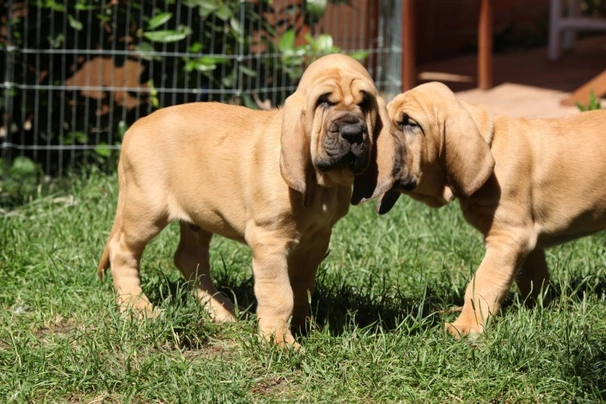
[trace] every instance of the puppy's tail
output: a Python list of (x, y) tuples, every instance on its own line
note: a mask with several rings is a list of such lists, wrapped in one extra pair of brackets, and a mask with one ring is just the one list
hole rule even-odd
[[(103, 279), (106, 271), (111, 266), (110, 257), (110, 244), (117, 232), (121, 221), (121, 206), (123, 206), (123, 194), (119, 192), (118, 201), (118, 205), (115, 218), (108, 238), (104, 248), (100, 259), (97, 268), (97, 274), (99, 279)], [(118, 167), (119, 173), (119, 177), (122, 178), (121, 165), (120, 163)], [(120, 185), (122, 186), (122, 182)]]
[(111, 265), (110, 258), (110, 243), (114, 237), (116, 230), (116, 223), (114, 223), (111, 230), (105, 246), (98, 264), (97, 270), (97, 274), (99, 279), (103, 279), (106, 271)]
[(102, 255), (98, 264), (97, 270), (97, 274), (99, 279), (103, 279), (106, 271), (110, 266), (109, 251), (109, 241), (104, 248)]

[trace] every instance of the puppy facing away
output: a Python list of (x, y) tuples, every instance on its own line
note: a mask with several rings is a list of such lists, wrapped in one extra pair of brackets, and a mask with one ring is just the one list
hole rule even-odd
[(538, 297), (541, 287), (549, 283), (549, 274), (545, 256), (545, 248), (588, 235), (606, 227), (606, 111), (583, 112), (569, 117), (544, 119), (523, 119), (492, 115), (486, 107), (472, 105), (460, 100), (443, 84), (434, 82), (421, 85), (396, 97), (388, 106), (388, 112), (402, 139), (404, 156), (403, 167), (396, 179), (394, 188), (383, 196), (379, 205), (380, 214), (389, 211), (400, 194), (404, 193), (433, 207), (440, 207), (458, 198), (466, 220), (484, 235), (485, 256), (467, 288), (462, 312), (454, 322), (445, 326), (455, 336), (483, 332), (488, 320), (498, 312), (502, 301), (514, 281), (529, 304)]
[(146, 244), (172, 221), (180, 221), (180, 241), (174, 257), (175, 264), (194, 287), (194, 293), (215, 321), (235, 321), (233, 303), (218, 292), (210, 277), (209, 244), (213, 233), (245, 243), (251, 248), (258, 324), (262, 336), (280, 345), (296, 345), (289, 324), (302, 325), (308, 312), (308, 294), (314, 291), (316, 270), (326, 253), (333, 225), (348, 212), (350, 200), (376, 197), (392, 187), (398, 158), (396, 137), (389, 124), (386, 107), (366, 69), (351, 57), (335, 54), (318, 59), (306, 69), (295, 92), (287, 99), (282, 109), (262, 111), (217, 103), (193, 103), (163, 108), (136, 122), (125, 135), (118, 167), (119, 193), (115, 220), (98, 266), (99, 277), (110, 265), (120, 311), (131, 309), (139, 316), (154, 316), (153, 306), (141, 289), (140, 262)]

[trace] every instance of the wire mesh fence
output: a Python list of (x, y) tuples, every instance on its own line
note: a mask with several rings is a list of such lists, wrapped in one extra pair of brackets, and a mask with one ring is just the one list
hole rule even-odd
[(394, 94), (400, 87), (400, 2), (395, 0), (367, 1), (328, 1), (264, 0), (251, 1), (237, 0), (146, 0), (138, 2), (123, 0), (27, 1), (0, 1), (0, 65), (4, 69), (0, 76), (0, 154), (2, 171), (0, 193), (8, 178), (31, 172), (60, 177), (67, 171), (92, 164), (113, 169), (124, 131), (135, 121), (160, 107), (195, 101), (216, 101), (262, 108), (278, 106), (293, 91), (306, 64), (321, 54), (339, 52), (351, 54), (365, 64), (380, 90)]

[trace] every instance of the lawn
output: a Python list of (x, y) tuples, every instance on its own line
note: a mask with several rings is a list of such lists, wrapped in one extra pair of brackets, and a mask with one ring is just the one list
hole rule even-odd
[[(513, 288), (506, 309), (481, 339), (456, 341), (443, 331), (443, 323), (456, 318), (451, 309), (460, 304), (466, 284), (484, 254), (480, 236), (464, 222), (456, 204), (436, 211), (404, 197), (387, 216), (376, 216), (373, 203), (353, 208), (334, 230), (329, 254), (319, 269), (317, 292), (312, 296), (313, 328), (300, 339), (304, 353), (278, 349), (259, 342), (253, 317), (231, 325), (212, 324), (190, 293), (171, 260), (177, 241), (177, 227), (169, 227), (148, 246), (142, 265), (143, 287), (152, 301), (164, 311), (161, 318), (144, 322), (121, 317), (114, 306), (111, 278), (97, 279), (96, 266), (112, 222), (117, 194), (116, 178), (95, 174), (70, 179), (69, 185), (12, 210), (0, 212), (0, 402), (227, 403), (301, 402), (350, 403), (536, 403), (601, 402), (606, 401), (606, 259), (605, 234), (599, 234), (548, 251), (556, 298), (549, 306), (526, 310)], [(250, 256), (247, 247), (216, 237), (211, 250), (214, 276), (223, 291), (254, 313)]]

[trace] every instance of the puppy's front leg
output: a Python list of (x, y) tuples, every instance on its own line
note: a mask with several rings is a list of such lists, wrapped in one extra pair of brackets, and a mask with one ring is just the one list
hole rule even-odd
[(295, 242), (284, 238), (279, 232), (266, 230), (258, 227), (253, 229), (247, 229), (246, 241), (252, 250), (253, 257), (254, 290), (257, 303), (257, 315), (260, 333), (266, 339), (280, 345), (289, 345), (298, 346), (295, 341), (290, 329), (289, 321), (293, 313), (294, 301), (293, 291), (290, 284), (288, 270), (288, 253), (294, 246)]
[(454, 323), (446, 323), (446, 329), (455, 336), (461, 336), (482, 333), (490, 318), (498, 313), (503, 299), (509, 291), (518, 269), (531, 248), (528, 246), (533, 243), (523, 233), (515, 234), (508, 232), (502, 232), (501, 234), (488, 236), (485, 241), (486, 247), (486, 253), (480, 266), (466, 289), (464, 305), (461, 313)]

